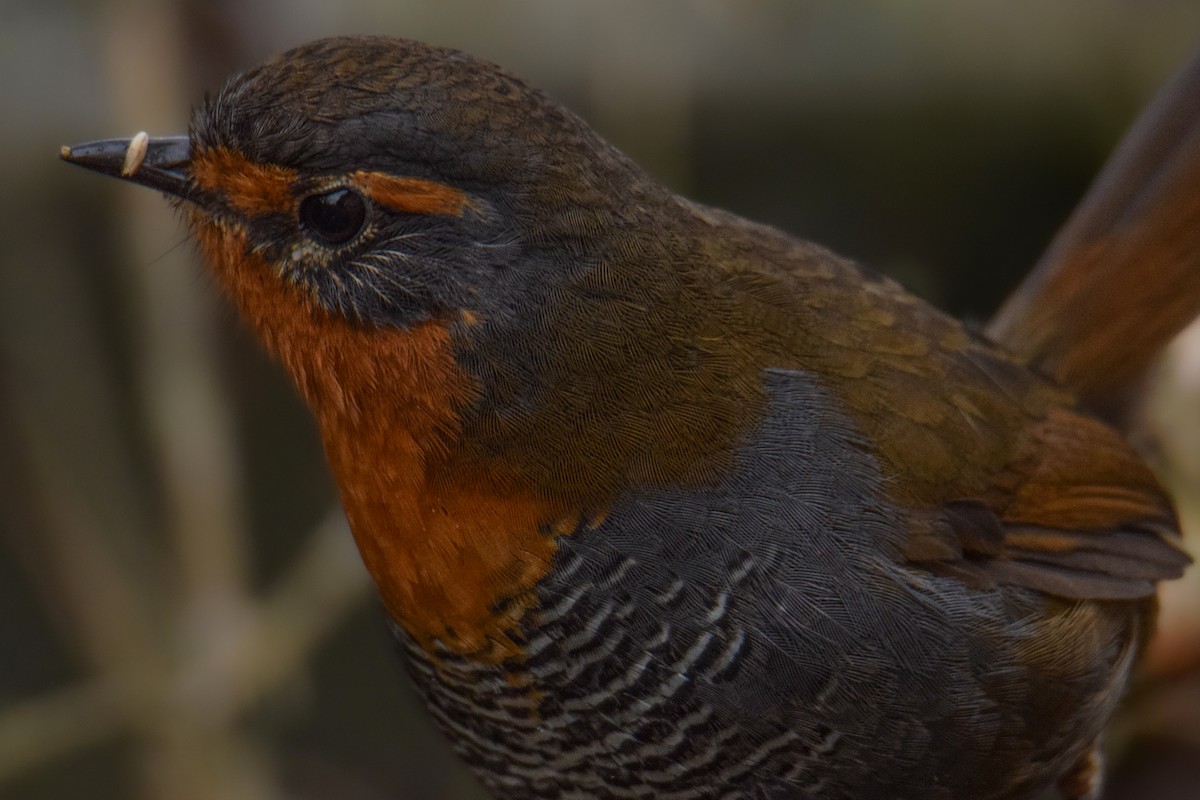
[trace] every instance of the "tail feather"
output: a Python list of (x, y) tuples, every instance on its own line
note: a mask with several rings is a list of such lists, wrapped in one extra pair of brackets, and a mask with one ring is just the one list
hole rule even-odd
[(1200, 314), (1200, 55), (1198, 51), (1190, 63), (1165, 86), (1140, 116), (1034, 270), (989, 323), (988, 334), (1043, 371), (1076, 390), (1087, 407), (1118, 425), (1126, 425), (1129, 407), (1145, 375), (1170, 340)]

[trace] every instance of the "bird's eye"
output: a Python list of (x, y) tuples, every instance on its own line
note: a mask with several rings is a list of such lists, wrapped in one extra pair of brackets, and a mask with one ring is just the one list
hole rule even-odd
[(339, 245), (351, 240), (362, 230), (367, 216), (366, 202), (360, 194), (350, 189), (340, 188), (324, 193), (310, 196), (301, 201), (299, 209), (299, 220), (302, 227), (320, 242), (329, 245)]

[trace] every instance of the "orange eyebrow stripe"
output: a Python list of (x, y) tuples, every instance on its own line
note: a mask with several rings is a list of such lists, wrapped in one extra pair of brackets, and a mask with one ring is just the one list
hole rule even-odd
[(292, 214), (296, 201), (293, 190), (299, 175), (293, 170), (276, 165), (255, 163), (236, 152), (222, 147), (198, 152), (192, 157), (191, 168), (193, 177), (200, 188), (219, 196), (238, 211), (248, 216), (257, 216), (272, 213)]
[[(195, 153), (191, 166), (193, 178), (201, 189), (219, 196), (236, 210), (248, 217), (274, 213), (293, 214), (297, 203), (296, 190), (300, 175), (294, 170), (277, 165), (255, 163), (238, 152), (219, 147)], [(460, 215), (468, 202), (467, 194), (453, 187), (417, 178), (395, 176), (384, 172), (356, 171), (349, 176), (352, 183), (378, 204), (403, 213)]]
[(368, 195), (374, 202), (399, 212), (425, 214), (439, 214), (460, 216), (467, 203), (467, 195), (454, 187), (431, 181), (408, 177), (399, 177), (380, 172), (358, 171), (351, 175), (352, 182)]

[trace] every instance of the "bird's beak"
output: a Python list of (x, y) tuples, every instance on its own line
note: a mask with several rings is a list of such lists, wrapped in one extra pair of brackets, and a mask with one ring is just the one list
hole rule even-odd
[(152, 138), (143, 132), (127, 139), (107, 139), (62, 147), (60, 154), (64, 160), (102, 173), (148, 187), (185, 200), (198, 201), (199, 193), (189, 177), (191, 150), (189, 137), (181, 136)]

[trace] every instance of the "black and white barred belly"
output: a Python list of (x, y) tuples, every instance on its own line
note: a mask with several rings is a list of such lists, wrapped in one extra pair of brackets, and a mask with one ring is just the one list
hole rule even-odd
[(534, 614), (538, 628), (527, 637), (523, 661), (502, 666), (480, 665), (445, 651), (433, 659), (404, 636), (410, 667), (433, 716), (494, 795), (505, 798), (636, 798), (674, 800), (770, 796), (752, 790), (766, 775), (819, 793), (819, 781), (806, 765), (836, 748), (840, 734), (825, 727), (804, 732), (783, 728), (753, 741), (746, 738), (744, 721), (720, 712), (702, 688), (733, 682), (750, 652), (753, 636), (733, 613), (733, 590), (752, 572), (750, 557), (728, 566), (728, 589), (705, 595), (679, 577), (651, 596), (625, 582), (638, 567), (632, 558), (584, 570), (591, 553), (570, 551), (561, 559), (554, 578), (571, 589), (557, 594)]

